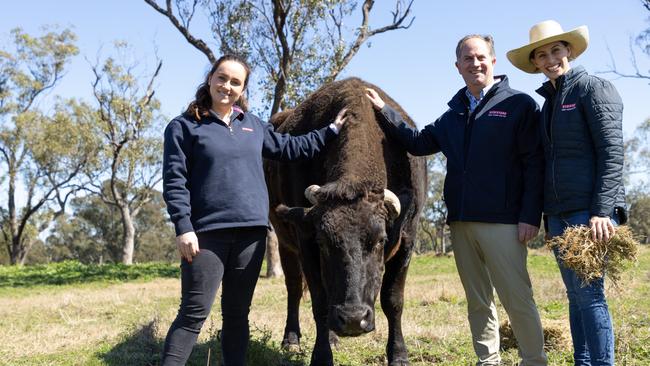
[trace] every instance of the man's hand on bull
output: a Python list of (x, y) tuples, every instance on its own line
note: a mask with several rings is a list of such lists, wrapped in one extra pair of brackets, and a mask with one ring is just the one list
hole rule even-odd
[(374, 109), (380, 110), (384, 107), (385, 103), (374, 89), (368, 88), (366, 88), (366, 95), (373, 105)]

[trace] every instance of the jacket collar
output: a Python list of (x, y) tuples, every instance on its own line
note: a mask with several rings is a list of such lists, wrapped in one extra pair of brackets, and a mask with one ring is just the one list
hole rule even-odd
[(550, 99), (557, 91), (562, 90), (567, 90), (571, 88), (575, 83), (585, 75), (586, 75), (586, 71), (583, 66), (576, 66), (578, 67), (572, 68), (563, 75), (562, 75), (556, 80), (556, 84), (557, 88), (553, 86), (550, 80), (543, 83), (541, 87), (536, 90), (537, 93), (546, 99)]
[[(467, 113), (469, 105), (469, 101), (466, 94), (467, 86), (465, 86), (458, 91), (452, 98), (448, 103), (451, 110), (460, 114), (464, 114)], [(506, 75), (495, 75), (495, 82), (486, 94), (483, 99), (491, 98), (492, 96), (509, 87), (508, 79)], [(501, 81), (496, 82), (497, 79)]]

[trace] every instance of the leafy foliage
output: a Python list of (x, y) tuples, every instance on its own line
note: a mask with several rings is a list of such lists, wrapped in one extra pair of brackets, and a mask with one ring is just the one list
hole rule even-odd
[(211, 64), (217, 60), (214, 54), (204, 41), (190, 31), (190, 25), (198, 8), (206, 10), (208, 24), (221, 53), (236, 53), (246, 58), (259, 76), (258, 87), (267, 105), (263, 110), (273, 114), (281, 110), (292, 107), (323, 83), (334, 80), (356, 54), (362, 45), (372, 36), (389, 31), (409, 28), (414, 18), (409, 18), (412, 0), (404, 6), (401, 0), (396, 1), (391, 23), (372, 29), (369, 22), (374, 0), (364, 0), (361, 6), (361, 24), (357, 27), (348, 27), (347, 22), (357, 8), (358, 0), (181, 0), (167, 1), (164, 7), (155, 0), (144, 0), (155, 10), (169, 19), (190, 44), (206, 55)]
[(177, 264), (153, 262), (128, 266), (123, 264), (106, 264), (102, 265), (92, 264), (86, 265), (76, 261), (65, 261), (63, 262), (41, 265), (19, 267), (15, 266), (0, 266), (0, 287), (27, 287), (43, 285), (64, 285), (95, 282), (115, 282), (151, 279), (161, 277), (170, 277), (175, 278), (180, 276), (180, 270)]
[(444, 201), (443, 192), (446, 169), (446, 158), (441, 154), (437, 154), (427, 158), (427, 173), (428, 181), (427, 196), (423, 211), (419, 222), (416, 252), (420, 252), (434, 251), (437, 253), (445, 253), (450, 250), (450, 242), (448, 229), (446, 223), (447, 210)]
[[(12, 32), (13, 49), (0, 51), (0, 169), (3, 195), (7, 198), (0, 209), (0, 228), (2, 232), (0, 239), (7, 249), (11, 263), (23, 263), (38, 233), (46, 229), (52, 217), (62, 213), (68, 199), (75, 190), (79, 172), (93, 154), (94, 144), (89, 132), (93, 121), (86, 105), (72, 100), (56, 100), (53, 115), (46, 115), (35, 107), (36, 98), (55, 86), (62, 76), (66, 64), (78, 51), (74, 43), (76, 37), (70, 30), (64, 30), (60, 32), (50, 31), (39, 37), (33, 37), (15, 28)], [(25, 202), (20, 208), (17, 197), (20, 188), (26, 192)]]
[(90, 193), (100, 198), (103, 203), (113, 207), (120, 213), (122, 229), (119, 241), (122, 249), (122, 263), (129, 264), (133, 262), (136, 231), (133, 223), (143, 206), (153, 199), (153, 187), (161, 181), (162, 151), (162, 141), (159, 136), (163, 125), (163, 119), (159, 112), (160, 104), (154, 96), (154, 82), (162, 66), (160, 61), (154, 72), (148, 76), (148, 82), (144, 85), (140, 73), (147, 72), (139, 67), (139, 63), (128, 56), (132, 53), (126, 43), (120, 41), (114, 45), (119, 58), (109, 57), (93, 66), (94, 79), (93, 90), (96, 104), (93, 112), (97, 122), (92, 132), (98, 143), (99, 148), (85, 172), (89, 182), (84, 188)]
[[(122, 262), (122, 244), (121, 240), (123, 228), (119, 210), (114, 206), (104, 204), (98, 196), (90, 195), (76, 198), (71, 202), (72, 212), (70, 216), (62, 216), (58, 218), (46, 243), (50, 261), (77, 260), (85, 263)], [(177, 258), (176, 250), (174, 244), (174, 232), (167, 219), (162, 198), (161, 192), (153, 192), (151, 201), (144, 205), (134, 221), (136, 235), (134, 241), (135, 249), (134, 262), (160, 261), (171, 261)], [(108, 184), (104, 183), (105, 189), (108, 189)]]

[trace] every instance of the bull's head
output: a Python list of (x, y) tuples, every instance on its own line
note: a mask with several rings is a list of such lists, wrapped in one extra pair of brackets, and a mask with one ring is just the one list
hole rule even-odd
[(331, 194), (329, 183), (326, 187), (310, 186), (305, 191), (305, 196), (314, 205), (309, 208), (288, 208), (282, 205), (275, 210), (281, 217), (299, 222), (299, 225), (311, 232), (319, 248), (321, 278), (328, 298), (328, 327), (341, 336), (356, 336), (374, 330), (374, 305), (380, 289), (384, 266), (384, 250), (387, 240), (387, 228), (400, 214), (400, 203), (395, 194), (388, 190), (380, 193), (366, 193), (351, 199), (344, 199)]

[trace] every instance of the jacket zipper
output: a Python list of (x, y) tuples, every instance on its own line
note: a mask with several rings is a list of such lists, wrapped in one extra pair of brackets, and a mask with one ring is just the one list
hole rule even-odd
[[(460, 204), (459, 221), (463, 221), (464, 207), (464, 201), (466, 182), (465, 183), (466, 177), (466, 168), (467, 156), (464, 156), (462, 177), (461, 182), (461, 191)], [(465, 127), (468, 128), (470, 123), (471, 113), (469, 112), (469, 108), (467, 108), (466, 113), (467, 114), (466, 125)], [(469, 144), (466, 154), (469, 155)]]
[[(468, 135), (469, 140), (467, 147), (467, 151), (464, 151), (466, 156), (463, 156), (463, 166), (461, 194), (460, 210), (459, 217), (459, 221), (463, 221), (464, 206), (465, 190), (466, 186), (465, 182), (467, 174), (466, 171), (466, 167), (471, 146), (471, 131)], [(493, 86), (484, 96), (481, 100), (476, 106), (473, 111), (470, 112), (469, 104), (465, 106), (466, 108), (465, 112), (467, 116), (465, 128), (469, 127), (471, 118), (476, 115), (480, 108), (483, 108), (484, 106), (493, 95), (496, 94), (496, 85)]]
[(551, 117), (549, 122), (550, 126), (549, 127), (549, 140), (551, 143), (551, 150), (553, 155), (551, 169), (552, 167), (552, 179), (553, 191), (555, 196), (556, 202), (559, 202), (559, 196), (557, 191), (556, 182), (555, 166), (556, 162), (556, 152), (554, 148), (553, 130), (554, 118), (556, 114), (558, 107), (561, 103), (561, 95), (562, 79), (558, 83), (558, 88), (555, 95), (555, 102), (552, 109), (551, 113)]

